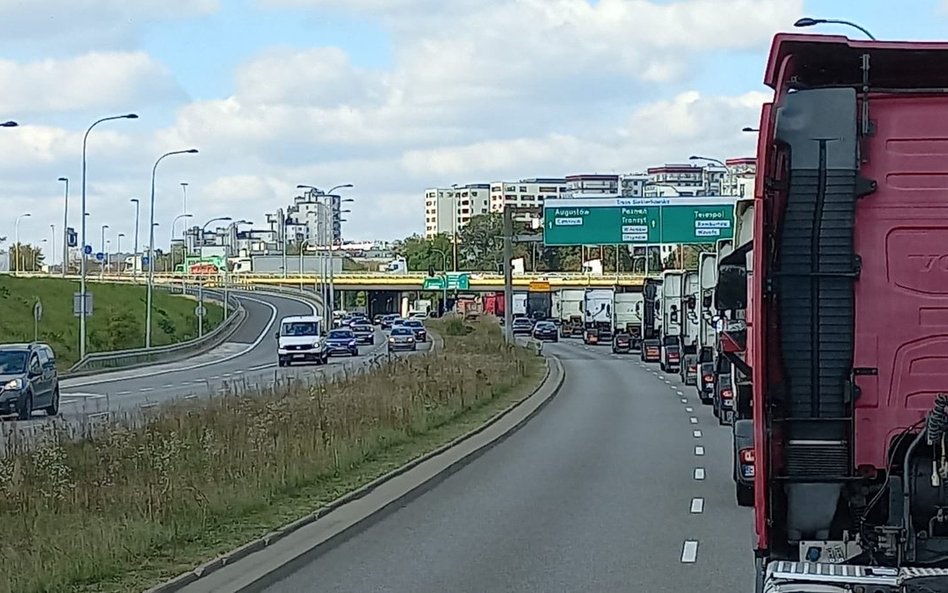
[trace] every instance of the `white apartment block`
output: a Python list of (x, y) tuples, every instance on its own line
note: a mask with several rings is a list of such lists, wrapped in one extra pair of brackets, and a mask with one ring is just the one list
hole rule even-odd
[(562, 178), (533, 178), (512, 182), (491, 182), (490, 187), (490, 204), (489, 208), (491, 212), (502, 212), (505, 206), (509, 206), (517, 210), (538, 212), (542, 207), (544, 200), (562, 197), (566, 191), (566, 180)]
[(490, 205), (490, 184), (469, 184), (464, 186), (456, 185), (450, 188), (428, 188), (425, 193), (425, 236), (429, 238), (439, 234), (453, 235), (461, 228), (469, 222), (472, 217), (488, 213)]

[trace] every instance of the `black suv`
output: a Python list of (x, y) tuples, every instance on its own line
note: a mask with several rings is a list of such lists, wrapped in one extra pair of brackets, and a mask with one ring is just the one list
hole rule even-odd
[(16, 414), (19, 420), (28, 420), (36, 409), (43, 410), (51, 417), (59, 413), (60, 397), (59, 382), (54, 353), (48, 345), (39, 343), (11, 344), (0, 345), (0, 414)]

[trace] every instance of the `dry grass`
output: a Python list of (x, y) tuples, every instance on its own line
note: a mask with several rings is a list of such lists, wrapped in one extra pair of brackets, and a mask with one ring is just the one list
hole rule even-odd
[(0, 562), (7, 568), (0, 576), (0, 590), (20, 593), (134, 591), (193, 566), (298, 516), (467, 430), (471, 421), (483, 422), (488, 410), (540, 379), (542, 362), (525, 349), (506, 346), (495, 324), (480, 323), (466, 336), (445, 336), (445, 350), (431, 355), (396, 358), (367, 373), (312, 387), (299, 383), (263, 392), (224, 396), (189, 405), (178, 404), (162, 410), (142, 427), (111, 425), (78, 442), (61, 436), (52, 443), (0, 457)]

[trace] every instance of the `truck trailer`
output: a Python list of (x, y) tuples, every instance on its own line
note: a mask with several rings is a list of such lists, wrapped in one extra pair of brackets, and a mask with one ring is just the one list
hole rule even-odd
[(643, 362), (659, 362), (661, 347), (661, 292), (662, 278), (646, 277), (643, 282), (643, 300), (641, 330), (641, 337), (642, 341), (640, 357)]
[(682, 357), (680, 372), (682, 382), (687, 385), (696, 385), (698, 376), (698, 345), (699, 323), (699, 310), (698, 305), (700, 286), (698, 271), (686, 271), (682, 280), (683, 297), (682, 302), (682, 312), (681, 335)]
[(615, 289), (585, 289), (583, 306), (585, 327), (587, 331), (596, 330), (598, 337), (598, 343), (602, 343), (607, 340), (611, 340), (613, 332), (613, 312), (615, 293)]
[(730, 298), (747, 303), (749, 368), (752, 374), (753, 446), (740, 451), (738, 470), (754, 476), (756, 592), (913, 593), (948, 591), (948, 365), (946, 250), (948, 206), (942, 181), (948, 177), (948, 43), (853, 41), (841, 36), (777, 34), (772, 45), (764, 82), (773, 90), (772, 105), (763, 107), (759, 136), (753, 229), (753, 273), (749, 281), (736, 272), (718, 280)]
[(559, 303), (560, 337), (581, 337), (584, 329), (584, 321), (583, 306), (585, 299), (585, 289), (564, 289), (560, 291), (558, 302)]
[(682, 270), (666, 270), (662, 273), (661, 298), (662, 324), (660, 366), (663, 371), (672, 372), (679, 372), (682, 354), (682, 335), (685, 315), (684, 306), (684, 280), (686, 272)]
[(617, 292), (615, 296), (614, 311), (614, 324), (616, 332), (624, 331), (630, 335), (631, 349), (640, 349), (641, 335), (640, 337), (641, 328), (643, 297), (642, 292)]
[(696, 388), (699, 398), (703, 404), (708, 405), (712, 403), (714, 384), (714, 360), (717, 347), (717, 335), (715, 329), (719, 319), (717, 310), (714, 306), (714, 290), (717, 280), (717, 252), (704, 252), (699, 255), (699, 266), (698, 270), (700, 294), (698, 328), (698, 377)]

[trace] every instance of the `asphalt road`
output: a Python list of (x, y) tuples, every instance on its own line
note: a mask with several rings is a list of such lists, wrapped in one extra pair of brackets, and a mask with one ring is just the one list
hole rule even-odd
[[(229, 341), (210, 352), (183, 361), (121, 371), (117, 371), (61, 381), (61, 414), (68, 422), (90, 417), (103, 417), (118, 412), (132, 412), (153, 407), (171, 399), (202, 397), (219, 391), (231, 383), (251, 387), (272, 384), (277, 378), (296, 377), (312, 377), (340, 372), (345, 368), (361, 365), (372, 356), (385, 350), (384, 333), (377, 332), (374, 345), (361, 345), (359, 357), (331, 357), (329, 365), (302, 364), (281, 368), (277, 366), (276, 345), (274, 337), (280, 319), (286, 316), (313, 314), (313, 306), (304, 301), (254, 292), (238, 294), (248, 312), (247, 320)], [(38, 424), (49, 420), (38, 411), (32, 420), (20, 424)]]
[(735, 504), (730, 458), (730, 427), (720, 427), (708, 408), (699, 403), (693, 387), (681, 385), (677, 375), (665, 376), (656, 366), (640, 364), (637, 355), (612, 355), (608, 346), (588, 347), (572, 340), (544, 346), (563, 361), (567, 376), (560, 394), (527, 426), (421, 495), (389, 513), (266, 590), (270, 593), (308, 593), (315, 590), (360, 593), (498, 593), (661, 592), (742, 593), (753, 590), (752, 512)]

